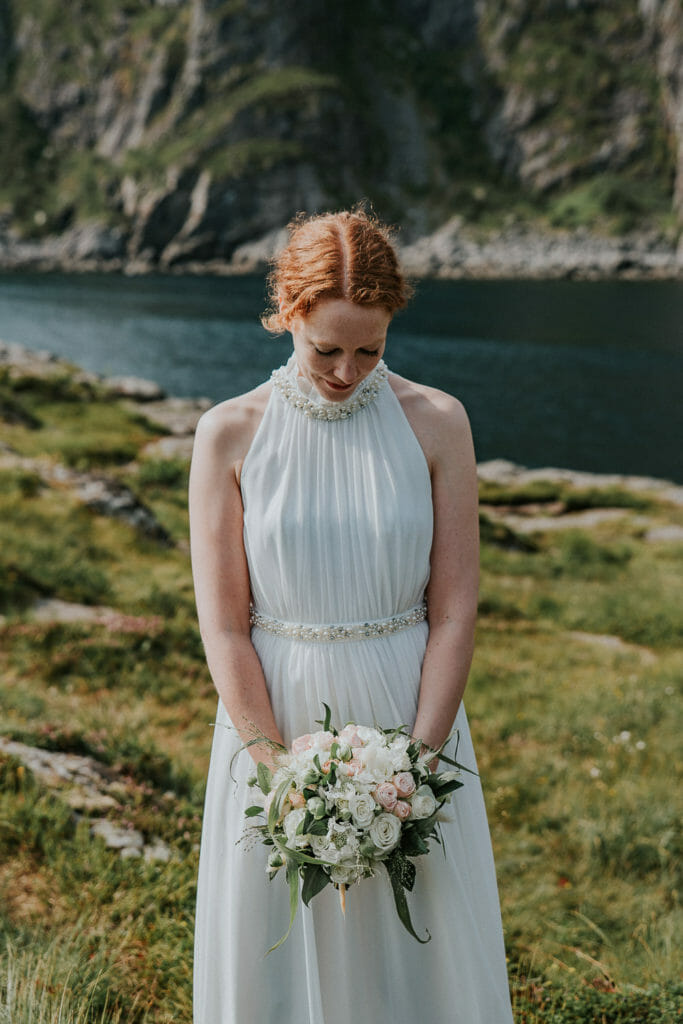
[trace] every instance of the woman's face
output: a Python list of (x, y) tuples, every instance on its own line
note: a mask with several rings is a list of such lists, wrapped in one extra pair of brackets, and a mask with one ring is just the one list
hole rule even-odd
[(322, 397), (330, 401), (340, 401), (349, 396), (377, 365), (384, 351), (387, 331), (391, 318), (389, 311), (379, 306), (363, 306), (344, 299), (326, 299), (317, 304), (308, 316), (293, 318), (289, 328), (292, 334), (299, 372), (315, 387)]

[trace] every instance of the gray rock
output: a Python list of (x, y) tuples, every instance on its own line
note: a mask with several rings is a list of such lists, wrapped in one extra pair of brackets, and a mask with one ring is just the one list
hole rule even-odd
[(194, 433), (198, 421), (203, 413), (213, 405), (212, 399), (202, 397), (188, 399), (171, 397), (160, 401), (155, 401), (145, 406), (144, 412), (146, 419), (168, 431), (176, 437), (184, 437)]
[(165, 392), (156, 382), (133, 376), (114, 376), (103, 378), (102, 382), (106, 391), (111, 395), (130, 398), (140, 402), (146, 402), (159, 401), (165, 397)]
[(0, 737), (0, 751), (15, 757), (28, 767), (37, 779), (50, 788), (56, 788), (64, 791), (67, 802), (74, 808), (88, 810), (103, 810), (118, 806), (122, 786), (110, 768), (91, 757), (43, 749)]
[(645, 533), (644, 538), (647, 542), (662, 543), (683, 543), (683, 526), (675, 524), (671, 524), (651, 528)]
[(152, 841), (144, 846), (144, 858), (146, 862), (168, 862), (171, 856), (171, 848), (164, 841), (157, 837), (153, 837)]
[(190, 461), (192, 455), (194, 440), (192, 434), (187, 436), (165, 437), (149, 443), (144, 447), (142, 452), (144, 456), (155, 459), (184, 460)]
[(605, 488), (614, 486), (638, 492), (652, 491), (659, 498), (677, 505), (683, 505), (683, 487), (662, 479), (618, 474), (603, 474), (552, 467), (530, 469), (504, 459), (497, 459), (479, 463), (477, 468), (479, 480), (506, 485), (522, 485), (540, 480), (556, 480), (578, 488)]
[(139, 530), (147, 536), (164, 544), (171, 545), (173, 540), (156, 518), (151, 510), (147, 508), (127, 486), (118, 481), (103, 475), (87, 474), (75, 474), (73, 481), (73, 492), (78, 499), (98, 513), (120, 519)]
[(142, 833), (134, 829), (124, 828), (105, 818), (93, 822), (90, 827), (91, 836), (102, 838), (108, 847), (120, 850), (124, 856), (142, 856), (144, 841)]
[(79, 622), (97, 623), (105, 613), (114, 614), (114, 610), (96, 606), (88, 606), (55, 598), (46, 598), (37, 600), (31, 610), (31, 617), (38, 622), (64, 622), (68, 623)]

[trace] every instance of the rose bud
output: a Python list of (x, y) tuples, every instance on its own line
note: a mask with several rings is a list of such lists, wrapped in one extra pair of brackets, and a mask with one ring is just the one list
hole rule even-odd
[(410, 816), (412, 808), (409, 802), (402, 800), (398, 800), (393, 808), (392, 813), (403, 822)]

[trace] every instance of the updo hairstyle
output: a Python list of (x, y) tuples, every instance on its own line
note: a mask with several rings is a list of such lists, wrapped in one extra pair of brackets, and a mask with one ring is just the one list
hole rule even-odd
[(271, 308), (262, 318), (262, 325), (273, 334), (287, 330), (293, 318), (308, 315), (319, 302), (328, 299), (346, 299), (359, 305), (384, 307), (392, 314), (406, 305), (413, 291), (400, 269), (388, 228), (362, 209), (310, 216), (300, 214), (288, 225), (289, 242), (275, 259), (268, 280), (268, 286)]

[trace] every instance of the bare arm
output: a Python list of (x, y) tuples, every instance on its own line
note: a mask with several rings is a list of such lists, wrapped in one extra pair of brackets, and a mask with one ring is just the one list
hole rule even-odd
[[(243, 539), (243, 511), (239, 482), (241, 463), (255, 429), (255, 409), (241, 398), (205, 413), (197, 429), (191, 469), (189, 499), (192, 564), (199, 623), (209, 668), (218, 693), (235, 727), (245, 742), (261, 734), (280, 744), (282, 739), (274, 717), (260, 661), (251, 643), (249, 619), (250, 585)], [(250, 753), (255, 760), (272, 764), (273, 750), (267, 744), (250, 746)]]
[(429, 636), (423, 664), (417, 714), (412, 733), (433, 748), (438, 748), (449, 735), (464, 692), (472, 659), (477, 605), (479, 569), (478, 503), (476, 466), (469, 422), (461, 404), (449, 396), (432, 391), (427, 415), (415, 419), (415, 427), (431, 466), (434, 515), (434, 534), (431, 555), (431, 574), (427, 592)]

